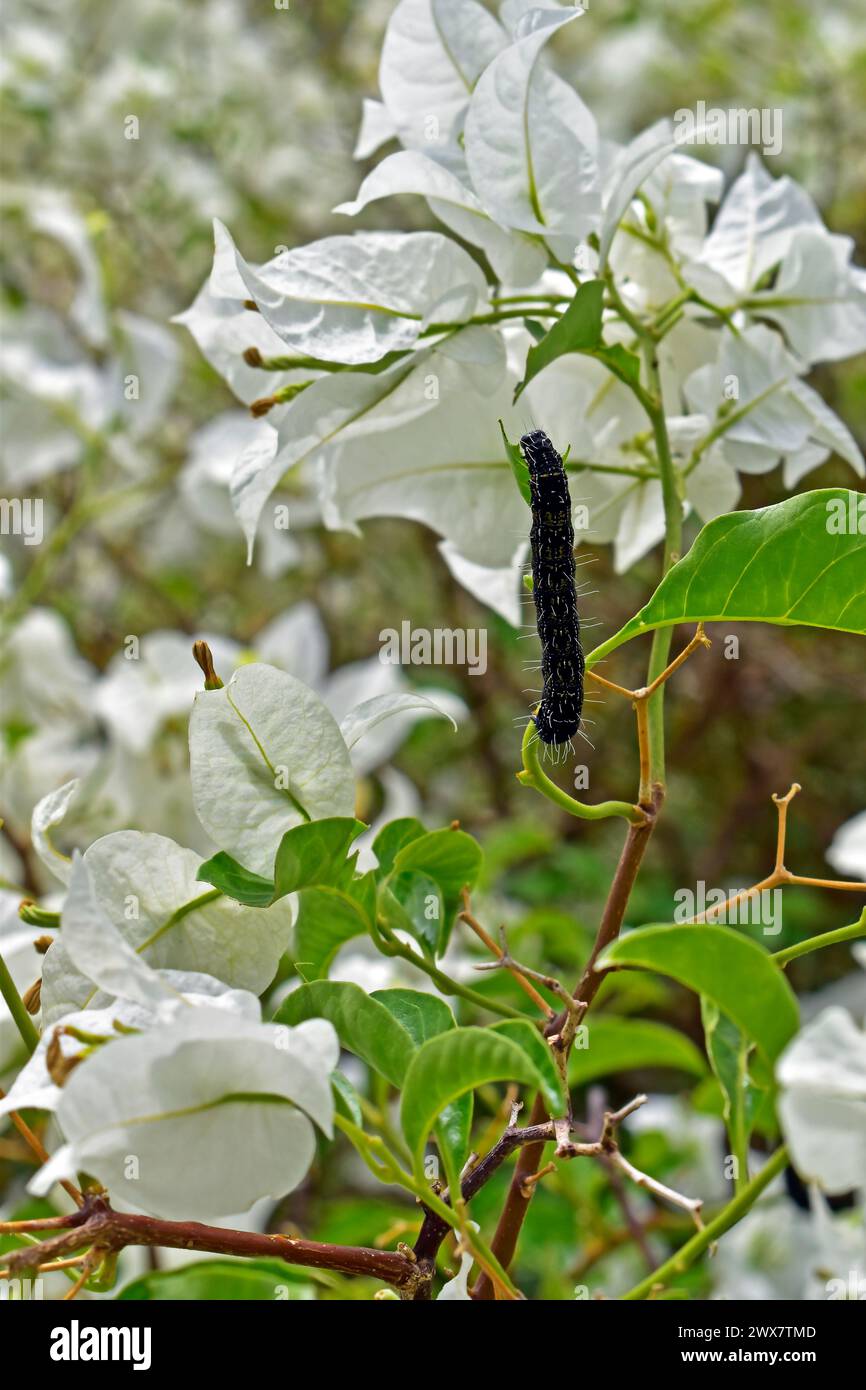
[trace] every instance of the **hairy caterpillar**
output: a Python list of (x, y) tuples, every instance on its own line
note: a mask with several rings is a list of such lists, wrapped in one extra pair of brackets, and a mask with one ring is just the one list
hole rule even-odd
[(520, 448), (528, 467), (533, 521), (530, 532), (533, 590), (538, 632), (542, 647), (541, 671), (543, 680), (541, 700), (534, 717), (538, 736), (545, 745), (555, 746), (567, 743), (579, 729), (583, 703), (584, 658), (580, 641), (580, 623), (576, 606), (574, 544), (570, 495), (563, 460), (544, 431), (535, 430), (520, 438)]

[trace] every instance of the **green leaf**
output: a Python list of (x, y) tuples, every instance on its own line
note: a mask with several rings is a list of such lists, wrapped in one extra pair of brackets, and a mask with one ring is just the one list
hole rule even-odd
[(395, 1086), (401, 1087), (415, 1049), (411, 1035), (385, 1006), (373, 999), (355, 984), (320, 980), (302, 986), (285, 997), (274, 1015), (274, 1023), (294, 1026), (309, 1018), (326, 1018), (332, 1023), (344, 1047), (370, 1065)]
[(527, 505), (531, 507), (531, 494), (528, 467), (518, 446), (508, 439), (502, 420), (500, 418), (499, 425), (507, 457), (519, 490)]
[(861, 494), (841, 487), (807, 492), (760, 510), (737, 512), (718, 517), (702, 529), (687, 555), (669, 571), (647, 604), (620, 631), (590, 654), (586, 663), (591, 666), (609, 652), (642, 633), (683, 622), (756, 621), (788, 626), (805, 625), (866, 635), (866, 521), (857, 510)]
[(609, 370), (627, 385), (639, 382), (641, 366), (640, 358), (621, 344), (613, 344), (600, 347), (588, 354), (605, 364)]
[(603, 1015), (588, 1018), (586, 1028), (586, 1046), (581, 1046), (580, 1034), (570, 1057), (569, 1080), (572, 1085), (585, 1085), (600, 1077), (641, 1068), (674, 1068), (702, 1077), (706, 1072), (706, 1064), (699, 1051), (688, 1037), (667, 1025), (651, 1021)]
[[(408, 989), (394, 988), (372, 992), (371, 996), (390, 1010), (410, 1034), (416, 1046), (420, 1046), (431, 1038), (455, 1028), (456, 1024), (453, 1013), (445, 1001), (431, 994)], [(470, 1093), (444, 1108), (434, 1127), (436, 1138), (446, 1164), (459, 1172), (468, 1156), (473, 1110), (473, 1099)]]
[(423, 872), (437, 883), (444, 899), (445, 911), (440, 926), (437, 954), (442, 954), (446, 950), (454, 917), (460, 902), (460, 891), (465, 886), (472, 888), (482, 865), (482, 852), (477, 842), (465, 832), (448, 828), (426, 833), (405, 845), (395, 856), (392, 871), (394, 876), (413, 871)]
[(430, 876), (418, 870), (394, 875), (380, 889), (378, 904), (379, 916), (391, 931), (400, 930), (411, 933), (428, 956), (435, 957), (445, 916), (445, 905), (440, 886)]
[(554, 1061), (551, 1049), (538, 1030), (529, 1021), (505, 1020), (492, 1025), (492, 1030), (505, 1036), (522, 1048), (544, 1079), (544, 1090), (548, 1101), (554, 1099), (561, 1108), (563, 1101), (563, 1091), (561, 1078)]
[(433, 1130), (450, 1184), (464, 1167), (470, 1151), (470, 1140), (474, 1109), (474, 1096), (470, 1091), (445, 1106), (434, 1123)]
[[(772, 1077), (760, 1064), (760, 1056), (751, 1058), (752, 1048), (749, 1040), (737, 1026), (723, 1014), (715, 1002), (704, 996), (701, 1001), (705, 1039), (712, 1068), (721, 1088), (724, 1102), (723, 1116), (733, 1154), (746, 1164), (750, 1137), (762, 1107), (772, 1087)], [(740, 1175), (744, 1180), (748, 1179), (748, 1171)]]
[(363, 1116), (357, 1091), (345, 1075), (339, 1070), (331, 1072), (331, 1081), (337, 1111), (343, 1115), (360, 1128), (363, 1126)]
[(565, 354), (595, 349), (601, 346), (603, 281), (595, 280), (582, 284), (563, 314), (550, 328), (542, 340), (527, 351), (525, 376), (514, 391), (515, 402), (532, 379), (553, 361)]
[(226, 852), (221, 851), (199, 866), (196, 879), (219, 889), (227, 896), (245, 905), (257, 907), (269, 907), (273, 900), (274, 886), (273, 882), (245, 868)]
[(331, 961), (345, 942), (369, 931), (369, 920), (356, 894), (327, 887), (305, 889), (299, 896), (299, 914), (295, 929), (295, 962), (306, 980), (326, 978)]
[(274, 901), (305, 888), (317, 886), (345, 887), (353, 878), (357, 855), (348, 856), (350, 844), (368, 827), (353, 818), (332, 817), (298, 825), (288, 830), (283, 836), (277, 850), (274, 867)]
[(437, 1117), (446, 1106), (477, 1087), (496, 1081), (521, 1083), (541, 1090), (552, 1113), (562, 1113), (565, 1107), (565, 1098), (560, 1087), (551, 1093), (548, 1077), (539, 1070), (524, 1047), (493, 1029), (468, 1027), (451, 1030), (426, 1042), (413, 1057), (405, 1077), (401, 1108), (401, 1121), (404, 1134), (412, 1151), (417, 1175), (422, 1175), (425, 1145)]
[(670, 976), (697, 993), (706, 995), (758, 1046), (772, 1063), (798, 1029), (799, 1014), (797, 1001), (786, 979), (774, 964), (768, 952), (752, 940), (727, 927), (707, 924), (699, 925), (651, 925), (629, 933), (607, 947), (596, 968), (617, 964), (640, 967)]
[(216, 1259), (195, 1262), (177, 1269), (147, 1273), (128, 1284), (117, 1294), (117, 1301), (203, 1301), (207, 1300), (248, 1301), (308, 1300), (315, 1297), (312, 1280), (322, 1282), (318, 1271), (301, 1274), (280, 1261), (267, 1259), (239, 1260)]
[(370, 997), (385, 1006), (410, 1034), (417, 1047), (432, 1038), (457, 1026), (451, 1009), (444, 1000), (433, 994), (404, 988), (390, 988), (372, 992)]
[(385, 825), (375, 838), (372, 848), (378, 862), (377, 873), (381, 878), (391, 873), (396, 855), (406, 844), (426, 834), (425, 826), (414, 817), (397, 818)]

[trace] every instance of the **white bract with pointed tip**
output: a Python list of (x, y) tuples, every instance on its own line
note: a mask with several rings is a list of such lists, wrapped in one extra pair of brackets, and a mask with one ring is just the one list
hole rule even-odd
[[(583, 10), (553, 1), (507, 0), (496, 17), (476, 0), (400, 0), (387, 23), (379, 75), (381, 101), (366, 101), (357, 155), (366, 158), (395, 135), (403, 149), (387, 153), (337, 211), (354, 217), (370, 204), (404, 194), (423, 199), (448, 230), (480, 251), (490, 268), (486, 279), (458, 245), (434, 233), (358, 233), (291, 249), (264, 267), (249, 266), (220, 225), (209, 291), (185, 317), (209, 358), (245, 400), (256, 385), (240, 353), (264, 331), (295, 352), (312, 354), (307, 385), (270, 417), (278, 432), (239, 457), (230, 477), (231, 504), (251, 547), (268, 499), (289, 467), (312, 466), (325, 525), (355, 530), (366, 517), (399, 516), (422, 522), (438, 533), (450, 571), (476, 596), (516, 623), (519, 613), (520, 536), (528, 526), (497, 432), (500, 417), (511, 439), (537, 424), (581, 467), (575, 483), (589, 516), (577, 539), (591, 545), (613, 543), (615, 568), (624, 572), (662, 540), (663, 508), (647, 417), (624, 375), (612, 376), (605, 361), (575, 352), (558, 357), (537, 374), (516, 410), (509, 398), (525, 372), (527, 350), (550, 330), (579, 285), (602, 274), (609, 278), (601, 341), (620, 350), (644, 389), (649, 385), (631, 320), (662, 321), (658, 355), (676, 485), (688, 512), (706, 522), (738, 505), (742, 473), (769, 471), (782, 459), (784, 484), (791, 490), (834, 452), (862, 474), (863, 458), (849, 430), (802, 378), (812, 363), (848, 357), (866, 348), (866, 277), (852, 262), (851, 240), (828, 232), (809, 194), (788, 177), (774, 178), (753, 151), (725, 194), (723, 173), (703, 160), (702, 132), (664, 116), (621, 147), (605, 137), (576, 89), (559, 74), (549, 51)], [(465, 350), (480, 321), (508, 359), (507, 371), (482, 373)], [(433, 321), (463, 326), (435, 342), (427, 331)], [(260, 372), (263, 393), (291, 381)], [(464, 364), (457, 378), (445, 375), (448, 354)], [(250, 294), (263, 313), (242, 310)], [(319, 374), (331, 362), (352, 370)]]
[(30, 1183), (30, 1191), (44, 1195), (59, 1180), (87, 1170), (110, 1189), (114, 1204), (169, 1219), (208, 1219), (249, 1209), (262, 1196), (280, 1196), (296, 1187), (308, 1169), (315, 1151), (314, 1123), (330, 1136), (334, 1109), (329, 1078), (340, 1053), (336, 1035), (330, 1023), (316, 1018), (293, 1028), (252, 1022), (224, 1010), (192, 1006), (158, 1029), (118, 1039), (99, 1048), (69, 1075), (53, 1113), (66, 1141)]
[(253, 871), (270, 877), (278, 844), (286, 831), (305, 822), (335, 816), (354, 815), (354, 777), (348, 751), (334, 718), (310, 689), (287, 673), (261, 663), (241, 667), (225, 688), (197, 693), (190, 723), (191, 776), (196, 813), (215, 844)]

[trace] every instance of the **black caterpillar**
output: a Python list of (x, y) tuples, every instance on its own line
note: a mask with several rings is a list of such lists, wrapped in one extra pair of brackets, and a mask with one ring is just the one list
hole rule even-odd
[(580, 623), (576, 605), (574, 543), (570, 494), (563, 460), (544, 431), (536, 429), (520, 438), (520, 447), (528, 467), (533, 521), (530, 532), (533, 593), (542, 652), (541, 669), (543, 684), (540, 704), (534, 716), (538, 736), (545, 745), (557, 746), (569, 742), (580, 727), (584, 693), (584, 659), (580, 639)]

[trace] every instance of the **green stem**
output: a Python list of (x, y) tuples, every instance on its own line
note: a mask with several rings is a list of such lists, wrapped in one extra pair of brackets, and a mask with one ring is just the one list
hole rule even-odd
[(469, 1227), (459, 1211), (444, 1201), (426, 1184), (402, 1167), (383, 1139), (370, 1135), (337, 1112), (334, 1117), (334, 1125), (349, 1139), (373, 1174), (382, 1182), (391, 1182), (403, 1188), (417, 1198), (423, 1205), (436, 1214), (463, 1239), (476, 1256), (480, 1256), (494, 1271), (507, 1289), (516, 1295), (516, 1289), (504, 1269), (479, 1235)]
[[(667, 573), (680, 557), (682, 545), (682, 505), (668, 437), (656, 345), (650, 336), (644, 335), (642, 342), (648, 385), (654, 403), (648, 413), (653, 431), (662, 490), (665, 521), (665, 539), (663, 563), (663, 574)], [(665, 786), (664, 688), (662, 684), (647, 704), (650, 783)], [(669, 662), (673, 627), (655, 630), (647, 675), (648, 686), (666, 669)]]
[(578, 801), (554, 783), (540, 767), (538, 743), (534, 723), (530, 720), (525, 731), (522, 745), (523, 769), (517, 776), (522, 785), (531, 786), (560, 808), (579, 818), (589, 820), (600, 820), (616, 816), (622, 817), (634, 825), (643, 824), (646, 817), (640, 807), (621, 801), (608, 801), (592, 805)]
[[(635, 382), (632, 387), (651, 424), (662, 491), (665, 521), (664, 574), (679, 560), (682, 544), (682, 507), (676, 471), (673, 461), (667, 429), (656, 343), (664, 333), (638, 319), (624, 303), (609, 271), (605, 279), (612, 307), (633, 330), (641, 346), (646, 376), (646, 389)], [(664, 717), (664, 684), (648, 701), (649, 781), (663, 787), (665, 780)], [(646, 684), (650, 685), (668, 666), (673, 633), (672, 629), (657, 629), (653, 638)], [(604, 643), (593, 656), (597, 661), (605, 651)]]
[[(524, 309), (505, 309), (474, 316), (467, 321), (467, 325), (487, 325), (522, 319), (528, 315), (534, 318), (547, 317), (558, 319), (561, 315), (552, 307), (534, 306)], [(453, 333), (455, 329), (454, 323), (431, 323), (419, 335), (419, 341), (442, 333)], [(462, 324), (458, 327), (466, 326)]]
[(623, 1301), (634, 1301), (646, 1298), (659, 1286), (664, 1287), (677, 1275), (686, 1271), (705, 1250), (745, 1216), (765, 1189), (784, 1168), (788, 1158), (786, 1147), (781, 1145), (760, 1171), (726, 1206), (720, 1214), (698, 1232), (667, 1261), (623, 1296)]
[(677, 262), (664, 238), (648, 234), (634, 226), (621, 224), (620, 230), (647, 245), (665, 260), (673, 276), (682, 290), (688, 292), (683, 301), (695, 303), (722, 320), (733, 334), (739, 337), (739, 331), (733, 323), (733, 313), (739, 305), (722, 306), (710, 301), (687, 283)]
[(572, 463), (569, 459), (565, 466), (569, 472), (579, 473), (585, 471), (610, 474), (650, 481), (658, 476), (655, 469), (649, 465), (645, 466), (611, 465), (594, 463), (586, 461), (576, 461)]
[(772, 958), (777, 965), (784, 967), (789, 961), (823, 948), (845, 941), (866, 937), (866, 909), (856, 923), (813, 937), (772, 954)]
[(24, 1005), (3, 957), (0, 954), (0, 990), (29, 1054), (33, 1053), (39, 1041), (39, 1035), (33, 1022)]
[(668, 333), (682, 315), (682, 311), (685, 305), (692, 299), (693, 293), (690, 288), (686, 288), (665, 305), (660, 311), (651, 325), (649, 330), (657, 337), (662, 337)]
[[(361, 1112), (366, 1121), (380, 1131), (382, 1137), (404, 1163), (411, 1164), (412, 1158), (409, 1148), (394, 1127), (387, 1113), (388, 1098), (384, 1093), (378, 1103), (374, 1104), (362, 1095), (357, 1096)], [(381, 1080), (383, 1092), (387, 1092), (387, 1083), (376, 1073), (372, 1073), (373, 1084)]]
[(734, 1108), (733, 1122), (729, 1129), (732, 1151), (736, 1163), (734, 1181), (734, 1192), (739, 1195), (749, 1184), (749, 1137), (746, 1121), (744, 1099), (747, 1095), (748, 1079), (748, 1062), (751, 1045), (747, 1037), (741, 1036), (737, 1053), (737, 1078), (738, 1096)]
[(443, 993), (459, 997), (479, 1008), (506, 1018), (526, 1021), (527, 1015), (502, 1002), (487, 997), (479, 992), (452, 979), (429, 961), (390, 933), (381, 920), (376, 924), (375, 937), (377, 948), (381, 953), (391, 957), (398, 957), (405, 960), (428, 975)]
[(528, 294), (494, 297), (489, 302), (495, 307), (507, 305), (522, 304), (544, 303), (551, 304), (570, 303), (570, 297), (562, 295)]

